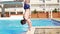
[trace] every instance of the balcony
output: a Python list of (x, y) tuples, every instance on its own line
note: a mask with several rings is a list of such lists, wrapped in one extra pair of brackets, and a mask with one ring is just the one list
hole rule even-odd
[(44, 2), (39, 0), (31, 0), (31, 2), (30, 0), (31, 4), (44, 4)]
[(57, 0), (48, 0), (50, 1), (45, 1), (46, 4), (57, 4), (58, 3)]

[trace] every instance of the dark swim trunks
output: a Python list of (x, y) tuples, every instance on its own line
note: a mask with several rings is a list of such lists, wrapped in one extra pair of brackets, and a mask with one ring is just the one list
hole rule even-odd
[(25, 3), (24, 5), (24, 9), (30, 9), (30, 5)]

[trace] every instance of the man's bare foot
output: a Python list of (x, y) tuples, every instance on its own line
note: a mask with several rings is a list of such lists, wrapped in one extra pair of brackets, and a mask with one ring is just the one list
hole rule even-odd
[(32, 27), (28, 29), (28, 31), (32, 31)]

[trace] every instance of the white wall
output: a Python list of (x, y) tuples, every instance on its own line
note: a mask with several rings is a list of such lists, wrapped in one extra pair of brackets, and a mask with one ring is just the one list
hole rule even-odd
[(2, 11), (0, 7), (0, 13)]
[[(39, 4), (43, 3), (43, 0), (31, 0), (29, 1), (33, 4), (38, 4), (41, 3)], [(57, 3), (57, 0), (45, 0), (46, 3)]]
[[(46, 4), (51, 4), (51, 5), (46, 5), (46, 7), (45, 7), (45, 3), (43, 3), (43, 1), (42, 0), (31, 0), (31, 9), (33, 11), (35, 8), (38, 12), (40, 9), (41, 11), (45, 11), (43, 9), (45, 9), (46, 11), (54, 10), (56, 8), (58, 9), (59, 8), (59, 5), (58, 5), (59, 3), (57, 2), (57, 0), (50, 0), (50, 1), (45, 0), (46, 1)], [(60, 0), (59, 0), (60, 1)], [(38, 4), (39, 4), (39, 5)], [(44, 5), (43, 4), (44, 4)], [(41, 5), (41, 6), (40, 6)]]
[(18, 12), (21, 11), (19, 12), (23, 11), (23, 8), (6, 8), (5, 11), (15, 12), (16, 11)]
[(44, 11), (42, 10), (44, 9), (39, 6), (31, 6), (31, 11), (34, 11), (36, 9), (38, 11)]
[(53, 3), (51, 4), (56, 3), (57, 3), (57, 0), (52, 0), (48, 1), (46, 0), (46, 3)]
[(0, 2), (5, 1), (15, 1), (13, 0), (0, 0)]
[(38, 0), (30, 0), (31, 4), (39, 4), (44, 3), (42, 1)]

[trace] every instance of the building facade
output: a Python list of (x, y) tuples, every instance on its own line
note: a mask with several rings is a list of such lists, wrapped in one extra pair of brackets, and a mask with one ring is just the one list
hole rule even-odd
[(35, 9), (38, 11), (50, 11), (55, 9), (55, 8), (60, 11), (60, 0), (32, 0), (30, 1), (31, 5), (31, 10), (33, 11)]
[[(46, 11), (51, 11), (54, 10), (56, 8), (58, 11), (60, 11), (60, 0), (30, 0), (30, 5), (31, 5), (31, 11), (34, 11), (36, 9), (37, 11), (45, 11), (46, 12)], [(20, 5), (17, 4), (14, 4), (15, 6), (13, 6), (12, 4), (6, 5), (8, 8), (5, 9), (5, 11), (9, 11), (10, 9), (11, 11), (22, 11), (23, 10), (23, 7), (20, 7), (21, 8), (17, 7), (17, 5), (20, 6)], [(10, 1), (24, 2), (24, 0), (10, 0)], [(1, 11), (1, 8), (0, 8), (0, 11)], [(24, 3), (22, 5), (23, 6)], [(17, 9), (15, 7), (17, 7)], [(11, 9), (13, 9), (13, 10), (11, 10)], [(19, 10), (16, 10), (19, 9)], [(3, 1), (2, 1), (3, 2)], [(13, 7), (13, 8), (12, 8)]]
[[(16, 14), (14, 15), (19, 14), (23, 14), (23, 0), (1, 0), (0, 3), (0, 14), (5, 12), (6, 15), (6, 13), (10, 15), (12, 14)], [(2, 8), (4, 8), (4, 12), (3, 9)]]
[[(36, 10), (36, 11), (45, 12), (45, 13), (48, 12), (45, 16), (44, 15), (42, 17), (48, 16), (46, 18), (52, 18), (53, 17), (53, 13), (52, 12), (54, 9), (57, 9), (58, 11), (60, 11), (60, 0), (30, 0), (30, 5), (31, 7), (30, 8), (31, 8), (31, 13), (32, 11)], [(12, 0), (8, 2), (8, 1), (4, 1), (4, 2), (2, 1), (2, 2), (0, 2), (0, 14), (3, 11), (1, 10), (2, 5), (4, 5), (5, 11), (8, 14), (9, 13), (9, 15), (14, 14), (15, 15), (15, 14), (19, 14), (19, 15), (24, 13), (24, 9), (23, 6), (24, 6), (24, 0)], [(41, 15), (39, 15), (41, 17), (42, 14), (40, 13), (39, 14), (41, 14)], [(20, 2), (23, 4), (20, 4)], [(59, 17), (59, 14), (58, 17)], [(54, 15), (56, 17), (56, 16)], [(2, 3), (2, 4), (1, 3)], [(4, 12), (3, 12), (4, 13)], [(44, 14), (44, 13), (43, 14)]]

